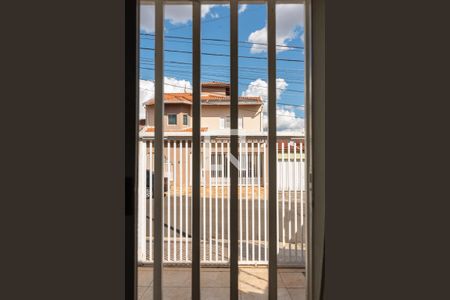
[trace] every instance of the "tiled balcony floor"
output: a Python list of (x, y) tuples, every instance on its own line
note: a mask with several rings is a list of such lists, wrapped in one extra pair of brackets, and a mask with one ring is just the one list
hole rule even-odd
[[(267, 267), (240, 267), (239, 284), (240, 299), (268, 299), (268, 271)], [(202, 268), (201, 277), (201, 292), (202, 300), (213, 300), (229, 299), (229, 270), (226, 268)], [(174, 299), (179, 300), (191, 299), (191, 269), (178, 267), (166, 267), (163, 274), (164, 298), (168, 300)], [(303, 269), (278, 269), (278, 299), (283, 300), (301, 300), (306, 299), (305, 290), (305, 278)], [(138, 272), (138, 300), (153, 300), (153, 269), (150, 267), (139, 267)]]

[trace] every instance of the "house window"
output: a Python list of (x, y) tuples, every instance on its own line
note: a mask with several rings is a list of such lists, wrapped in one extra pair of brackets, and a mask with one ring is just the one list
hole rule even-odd
[[(229, 129), (230, 127), (230, 117), (228, 116), (226, 117), (221, 117), (220, 120), (220, 129)], [(238, 122), (239, 129), (243, 129), (243, 117), (239, 117)]]
[(168, 117), (168, 124), (171, 125), (176, 125), (177, 123), (177, 115), (175, 114), (169, 114)]
[(188, 117), (188, 116), (189, 115), (185, 114), (183, 116), (183, 125), (187, 125), (185, 126), (189, 125), (188, 122), (189, 124), (188, 120), (189, 122)]
[(230, 117), (221, 117), (220, 120), (220, 129), (223, 129), (230, 128)]

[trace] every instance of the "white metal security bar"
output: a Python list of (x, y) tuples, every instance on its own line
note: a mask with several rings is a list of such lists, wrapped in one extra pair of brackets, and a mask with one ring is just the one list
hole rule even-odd
[[(200, 199), (203, 203), (200, 244), (202, 249), (200, 258), (202, 264), (229, 264), (230, 226), (230, 203), (229, 198), (230, 178), (230, 141), (223, 138), (202, 141), (200, 151), (201, 172), (200, 185)], [(240, 142), (241, 154), (241, 166), (239, 174), (239, 209), (242, 217), (239, 228), (239, 264), (268, 265), (268, 221), (267, 191), (268, 181), (267, 158), (267, 138), (258, 138)], [(277, 189), (279, 241), (277, 250), (279, 264), (291, 266), (305, 266), (305, 215), (306, 210), (304, 178), (305, 168), (304, 137), (283, 137), (278, 140), (276, 146), (278, 150), (277, 167)], [(192, 189), (193, 144), (190, 140), (166, 138), (164, 145), (164, 156), (167, 162), (164, 174), (166, 185), (164, 203), (164, 229), (163, 233), (164, 253), (163, 259), (164, 263), (187, 264), (192, 263), (192, 208), (193, 204)], [(152, 229), (154, 216), (152, 211), (153, 203), (154, 145), (154, 140), (141, 140), (139, 151), (139, 211), (138, 240), (139, 262), (144, 263), (153, 263), (153, 236)]]

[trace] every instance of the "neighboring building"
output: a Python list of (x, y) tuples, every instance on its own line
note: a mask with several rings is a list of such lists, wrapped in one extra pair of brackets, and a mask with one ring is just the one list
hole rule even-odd
[[(201, 149), (202, 157), (201, 161), (202, 179), (210, 184), (228, 182), (228, 163), (230, 116), (230, 84), (222, 82), (207, 82), (202, 84), (201, 101), (202, 105), (201, 118), (201, 126), (202, 136), (210, 137), (202, 145)], [(164, 127), (164, 136), (168, 138), (164, 143), (164, 173), (170, 184), (187, 184), (191, 179), (190, 173), (192, 160), (192, 93), (164, 93), (165, 102), (163, 123)], [(263, 127), (263, 102), (261, 97), (246, 97), (240, 96), (238, 100), (239, 115), (239, 134), (246, 137), (246, 142), (241, 141), (239, 147), (241, 164), (240, 169), (242, 178), (248, 178), (247, 182), (258, 183), (258, 176), (262, 186), (263, 172), (267, 172), (267, 167), (264, 163), (264, 151), (267, 134)], [(289, 143), (291, 137), (280, 138), (278, 142), (278, 161), (284, 164), (292, 160), (300, 162), (300, 144), (305, 141), (298, 140), (295, 147)], [(145, 125), (140, 130), (141, 141), (152, 141), (154, 136), (154, 99), (150, 99), (144, 103), (146, 114)], [(147, 154), (154, 151), (153, 147), (147, 147)], [(256, 172), (259, 167), (261, 172)], [(304, 144), (302, 148), (304, 152)]]
[[(230, 126), (230, 84), (222, 82), (207, 82), (202, 84), (201, 103), (202, 101), (202, 116), (201, 123), (202, 131), (211, 134), (226, 134)], [(164, 132), (168, 133), (187, 132), (192, 132), (192, 93), (164, 93), (165, 106), (164, 111)], [(259, 133), (263, 132), (263, 121), (262, 116), (263, 102), (261, 97), (239, 97), (239, 129), (243, 130), (246, 134)], [(145, 134), (151, 134), (154, 130), (154, 99), (150, 99), (144, 103), (146, 112), (146, 127)]]

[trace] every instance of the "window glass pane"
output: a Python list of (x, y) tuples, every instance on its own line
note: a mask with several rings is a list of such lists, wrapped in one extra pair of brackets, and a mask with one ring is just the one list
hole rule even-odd
[[(210, 299), (229, 298), (230, 208), (230, 167), (236, 163), (239, 168), (238, 197), (239, 289), (241, 298), (267, 299), (268, 285), (268, 145), (267, 130), (268, 100), (267, 57), (267, 4), (262, 3), (239, 5), (239, 32), (238, 125), (240, 137), (238, 146), (239, 152), (235, 161), (230, 156), (230, 9), (227, 3), (202, 5), (201, 70), (202, 105), (201, 128), (201, 191), (200, 200), (202, 296)], [(192, 5), (170, 4), (166, 2), (164, 26), (164, 99), (165, 103), (164, 122), (164, 234), (164, 291), (168, 300), (175, 295), (190, 298), (190, 270), (192, 242), (191, 228), (192, 184), (192, 125), (191, 114), (192, 88)], [(277, 133), (278, 137), (277, 150), (278, 237), (279, 297), (285, 299), (304, 299), (304, 282), (306, 203), (304, 180), (305, 153), (303, 98), (304, 81), (303, 5), (295, 4), (277, 5)], [(141, 129), (140, 134), (141, 149), (140, 160), (144, 161), (145, 195), (143, 205), (145, 212), (140, 214), (138, 238), (139, 242), (138, 299), (152, 300), (153, 225), (152, 190), (154, 173), (154, 45), (154, 7), (145, 3), (141, 7), (140, 58)]]
[(171, 125), (176, 125), (177, 123), (177, 116), (172, 114), (170, 115), (168, 115), (168, 124)]

